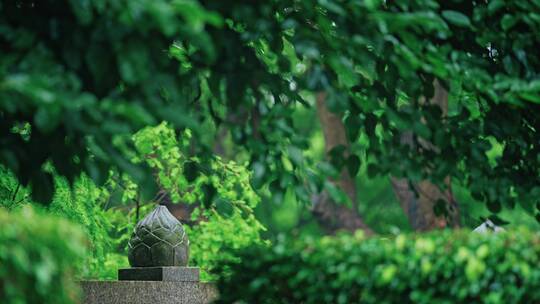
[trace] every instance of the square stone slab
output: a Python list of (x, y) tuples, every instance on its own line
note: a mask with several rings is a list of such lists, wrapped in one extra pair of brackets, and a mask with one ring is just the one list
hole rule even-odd
[(216, 300), (218, 295), (217, 289), (212, 283), (190, 282), (171, 282), (149, 281), (80, 281), (83, 293), (83, 304), (183, 304), (208, 304), (212, 303)]
[(123, 281), (153, 281), (176, 282), (199, 282), (199, 267), (132, 267), (134, 268), (119, 269), (118, 274), (118, 280)]

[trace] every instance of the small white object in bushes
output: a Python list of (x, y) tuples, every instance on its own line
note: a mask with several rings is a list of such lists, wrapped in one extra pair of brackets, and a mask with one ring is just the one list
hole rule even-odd
[(473, 232), (482, 233), (492, 232), (497, 233), (505, 231), (502, 227), (496, 226), (493, 222), (488, 219), (489, 220), (487, 220), (479, 226), (473, 230)]

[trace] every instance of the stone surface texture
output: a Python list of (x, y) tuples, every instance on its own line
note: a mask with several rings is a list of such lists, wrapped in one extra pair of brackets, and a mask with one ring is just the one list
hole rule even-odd
[(180, 222), (168, 211), (167, 207), (159, 205), (149, 214), (137, 224), (128, 245), (128, 257), (131, 267), (175, 266), (187, 266), (189, 255), (189, 240)]
[(199, 282), (199, 267), (137, 267), (135, 268), (119, 269), (118, 274), (118, 279), (121, 281), (157, 281), (180, 282)]
[(167, 282), (145, 281), (82, 281), (81, 285), (83, 292), (83, 304), (186, 304), (205, 304), (212, 303), (217, 297), (217, 291), (214, 285), (210, 283), (190, 282)]

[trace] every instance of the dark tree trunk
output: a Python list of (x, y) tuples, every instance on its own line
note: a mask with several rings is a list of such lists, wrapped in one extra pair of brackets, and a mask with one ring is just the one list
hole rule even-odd
[[(418, 183), (410, 183), (408, 180), (391, 177), (391, 181), (393, 188), (402, 208), (407, 216), (412, 228), (416, 231), (425, 231), (450, 227), (459, 227), (459, 212), (457, 203), (452, 194), (450, 176), (445, 180), (446, 190), (442, 191), (434, 184), (428, 181), (422, 181)], [(445, 117), (448, 111), (448, 92), (442, 87), (438, 81), (435, 81), (435, 95), (429, 102), (438, 105), (441, 109)], [(436, 216), (434, 208), (438, 201), (444, 202), (447, 212), (446, 216)], [(402, 143), (410, 145), (414, 145), (412, 133), (404, 133), (401, 137)], [(437, 149), (429, 143), (421, 142), (419, 144), (432, 149)]]
[[(371, 234), (371, 229), (366, 225), (358, 212), (357, 203), (357, 195), (354, 178), (350, 176), (347, 170), (343, 168), (340, 179), (331, 181), (347, 194), (352, 203), (352, 209), (332, 201), (327, 193), (323, 193), (315, 198), (312, 211), (319, 224), (329, 233), (334, 233), (339, 230), (354, 231), (358, 229), (362, 229)], [(325, 103), (327, 94), (322, 92), (317, 94), (317, 103), (316, 103), (318, 115), (325, 140), (325, 151), (328, 152), (337, 146), (342, 145), (346, 148), (347, 154), (350, 145), (347, 139), (344, 126), (340, 117), (329, 111)]]

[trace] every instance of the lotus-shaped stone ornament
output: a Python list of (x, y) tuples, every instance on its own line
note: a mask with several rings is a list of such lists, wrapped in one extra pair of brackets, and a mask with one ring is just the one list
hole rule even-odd
[(128, 256), (129, 262), (132, 267), (180, 266), (186, 266), (189, 258), (189, 240), (181, 224), (168, 210), (165, 206), (159, 205), (149, 214), (137, 224), (128, 245)]

